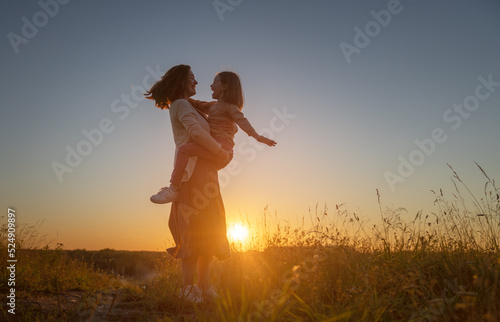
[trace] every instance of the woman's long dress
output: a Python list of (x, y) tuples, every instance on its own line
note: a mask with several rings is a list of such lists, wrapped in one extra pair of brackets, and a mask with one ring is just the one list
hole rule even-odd
[[(220, 191), (217, 172), (219, 165), (214, 162), (199, 158), (189, 179), (181, 184), (177, 201), (172, 203), (169, 221), (169, 227), (175, 242), (176, 246), (166, 250), (174, 257), (182, 259), (192, 256), (215, 256), (220, 259), (226, 259), (230, 257), (230, 249), (226, 233), (226, 224), (225, 211)], [(171, 109), (171, 117), (176, 143), (183, 143), (177, 140), (186, 134), (179, 123), (177, 115), (181, 115), (180, 119), (185, 117), (181, 114), (187, 109), (192, 108), (191, 105), (187, 106), (185, 100), (179, 100), (182, 107), (172, 104)], [(204, 128), (208, 128), (208, 124), (205, 119), (196, 114), (197, 121)], [(175, 109), (182, 110), (179, 114)]]

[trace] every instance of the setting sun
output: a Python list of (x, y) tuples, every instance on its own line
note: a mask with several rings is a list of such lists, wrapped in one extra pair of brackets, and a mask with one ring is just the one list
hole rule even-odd
[(249, 232), (247, 228), (241, 224), (234, 224), (228, 228), (228, 236), (230, 240), (230, 241), (234, 242), (243, 243), (246, 239), (248, 236)]

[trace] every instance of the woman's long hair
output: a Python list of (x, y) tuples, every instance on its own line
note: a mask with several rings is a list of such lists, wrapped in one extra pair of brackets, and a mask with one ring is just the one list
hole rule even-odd
[(145, 94), (146, 98), (154, 100), (157, 107), (163, 109), (168, 109), (171, 103), (180, 98), (184, 98), (184, 92), (189, 76), (189, 72), (191, 69), (189, 65), (178, 65), (171, 68), (163, 75), (161, 79), (154, 84), (149, 91)]
[(224, 102), (236, 105), (240, 110), (243, 108), (244, 103), (244, 99), (243, 92), (239, 76), (235, 73), (230, 71), (223, 71), (217, 74), (222, 84), (226, 84), (227, 86), (226, 90), (222, 93), (221, 98)]

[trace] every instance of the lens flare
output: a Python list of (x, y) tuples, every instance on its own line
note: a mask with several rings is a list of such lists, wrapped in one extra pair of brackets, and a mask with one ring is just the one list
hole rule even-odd
[(242, 243), (245, 241), (248, 236), (249, 232), (247, 228), (241, 224), (233, 224), (228, 230), (228, 237), (229, 237), (231, 241), (235, 242)]

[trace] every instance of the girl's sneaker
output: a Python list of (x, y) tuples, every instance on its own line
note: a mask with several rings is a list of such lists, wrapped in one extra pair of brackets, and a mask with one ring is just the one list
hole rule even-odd
[(157, 204), (163, 204), (172, 202), (177, 200), (178, 192), (179, 189), (173, 186), (172, 186), (162, 188), (161, 189), (158, 193), (150, 197), (150, 201)]

